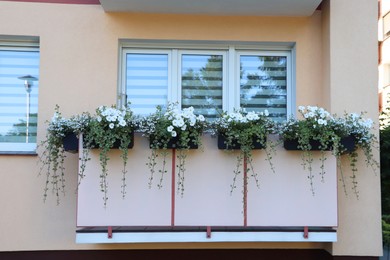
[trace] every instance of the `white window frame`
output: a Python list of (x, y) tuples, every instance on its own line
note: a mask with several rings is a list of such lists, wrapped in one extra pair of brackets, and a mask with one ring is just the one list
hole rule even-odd
[[(40, 53), (39, 42), (39, 37), (24, 37), (22, 36), (18, 37), (14, 37), (0, 36), (0, 49), (2, 50), (15, 51), (36, 52)], [(0, 142), (0, 154), (36, 154), (37, 143), (24, 143)], [(21, 80), (21, 86), (23, 83)]]
[(118, 78), (118, 105), (124, 105), (126, 101), (126, 54), (131, 53), (166, 53), (167, 51), (171, 53), (169, 62), (171, 65), (168, 94), (168, 98), (167, 102), (177, 102), (181, 105), (181, 81), (180, 72), (181, 62), (180, 55), (187, 54), (223, 55), (223, 91), (222, 96), (223, 110), (231, 112), (240, 106), (239, 63), (239, 55), (243, 54), (283, 56), (287, 56), (287, 118), (294, 117), (296, 104), (295, 71), (295, 43), (288, 42), (284, 43), (241, 42), (220, 42), (198, 41), (176, 41), (154, 40), (147, 41), (139, 40), (120, 40), (119, 45), (119, 66), (120, 68)]

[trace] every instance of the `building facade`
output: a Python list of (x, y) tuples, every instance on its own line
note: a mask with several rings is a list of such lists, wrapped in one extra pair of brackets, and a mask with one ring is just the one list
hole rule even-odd
[[(367, 117), (378, 118), (377, 85), (377, 30), (378, 2), (374, 0), (343, 0), (245, 1), (239, 4), (225, 3), (224, 7), (214, 1), (184, 4), (180, 1), (154, 1), (149, 5), (140, 1), (81, 1), (0, 1), (0, 106), (0, 160), (2, 181), (0, 191), (2, 212), (0, 219), (2, 232), (0, 256), (9, 259), (66, 257), (99, 259), (105, 257), (154, 257), (165, 256), (175, 258), (248, 257), (314, 259), (377, 259), (382, 253), (381, 225), (380, 178), (365, 166), (364, 160), (358, 161), (359, 200), (352, 193), (345, 195), (339, 179), (335, 160), (329, 159), (329, 178), (313, 197), (309, 191), (290, 203), (283, 204), (290, 199), (282, 196), (288, 192), (286, 174), (301, 174), (299, 156), (293, 157), (278, 148), (279, 158), (276, 162), (278, 183), (273, 183), (272, 190), (260, 187), (261, 197), (254, 189), (249, 192), (252, 199), (249, 226), (258, 228), (253, 230), (242, 228), (241, 197), (225, 198), (234, 210), (228, 207), (223, 211), (215, 210), (222, 202), (212, 197), (219, 186), (195, 190), (203, 185), (197, 182), (196, 176), (230, 173), (235, 161), (214, 147), (216, 141), (205, 135), (205, 147), (203, 153), (188, 155), (195, 160), (187, 166), (187, 189), (183, 200), (177, 199), (176, 224), (171, 226), (169, 192), (148, 189), (145, 165), (149, 152), (148, 145), (140, 134), (136, 134), (135, 147), (129, 154), (129, 172), (135, 176), (125, 202), (113, 195), (107, 208), (102, 208), (100, 195), (81, 185), (77, 195), (78, 184), (77, 175), (79, 160), (78, 154), (68, 154), (65, 163), (67, 179), (66, 193), (57, 207), (55, 196), (50, 196), (42, 203), (45, 176), (38, 176), (40, 169), (38, 160), (44, 151), (37, 146), (45, 137), (47, 126), (57, 104), (66, 117), (86, 111), (93, 113), (98, 106), (131, 102), (133, 110), (139, 114), (146, 114), (167, 101), (180, 102), (182, 106), (197, 105), (183, 74), (196, 70), (196, 63), (213, 65), (224, 86), (213, 90), (213, 101), (219, 109), (231, 111), (238, 107), (269, 108), (280, 121), (296, 113), (299, 105), (321, 106), (334, 113), (367, 111)], [(275, 80), (282, 87), (269, 94), (264, 94), (265, 101), (245, 102), (239, 89), (243, 68), (250, 70), (253, 58), (269, 57), (263, 70), (283, 71)], [(174, 227), (164, 238), (155, 238), (152, 231), (141, 237), (134, 227), (165, 226)], [(87, 230), (85, 239), (75, 230), (99, 225), (105, 232), (102, 239)], [(332, 229), (332, 238), (315, 238), (315, 231), (320, 224)], [(241, 228), (217, 241), (217, 230), (220, 226)], [(190, 231), (195, 226), (205, 228), (202, 236), (210, 239), (197, 239)], [(125, 232), (129, 236), (120, 240), (115, 228), (133, 226)], [(99, 206), (93, 207), (88, 194), (98, 195)], [(329, 210), (319, 215), (322, 203)], [(287, 240), (288, 235), (297, 231), (298, 236)], [(388, 64), (382, 58), (384, 75)], [(265, 221), (261, 220), (264, 211), (269, 212)], [(208, 182), (218, 185), (219, 181), (211, 178)], [(280, 211), (274, 210), (281, 202), (283, 206)], [(342, 163), (346, 167), (350, 162), (343, 158)], [(94, 171), (92, 166), (88, 173), (93, 177)], [(111, 159), (113, 170), (117, 161)], [(208, 116), (215, 117), (212, 110)], [(136, 218), (127, 222), (135, 214)]]

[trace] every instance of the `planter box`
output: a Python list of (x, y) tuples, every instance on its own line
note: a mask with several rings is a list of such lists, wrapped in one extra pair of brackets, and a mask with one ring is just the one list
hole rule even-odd
[(353, 136), (348, 136), (341, 139), (341, 144), (345, 150), (343, 153), (343, 154), (352, 152), (356, 150), (356, 137), (352, 135)]
[[(354, 151), (356, 148), (356, 141), (355, 137), (351, 136), (347, 136), (349, 137), (343, 137), (340, 142), (346, 150), (345, 153)], [(299, 140), (296, 139), (292, 140), (285, 140), (284, 143), (284, 148), (287, 150), (303, 150), (297, 147), (299, 146), (298, 141)], [(315, 140), (311, 140), (310, 143), (312, 152), (313, 151), (318, 151), (322, 150), (329, 151), (333, 150), (333, 146), (331, 145), (327, 145), (329, 146), (325, 148), (327, 149), (320, 149), (320, 142)]]
[[(178, 136), (176, 137), (172, 137), (168, 143), (166, 148), (169, 149), (184, 149), (178, 144), (179, 140), (179, 138)], [(189, 149), (198, 149), (198, 145), (196, 144), (191, 140), (190, 139), (189, 147), (190, 145)], [(149, 147), (152, 148), (151, 145), (155, 139), (154, 138), (152, 135), (150, 138), (150, 143)], [(157, 147), (160, 149), (163, 149), (162, 145), (161, 147)]]
[[(241, 145), (236, 142), (238, 141), (233, 141), (233, 143), (231, 146), (227, 147), (226, 142), (226, 137), (223, 135), (219, 134), (218, 137), (218, 149), (238, 150), (241, 149)], [(252, 149), (263, 149), (265, 148), (263, 144), (260, 142), (255, 139), (257, 138), (253, 138), (253, 144), (254, 148)]]
[(67, 134), (63, 139), (63, 147), (65, 151), (72, 153), (77, 153), (79, 148), (79, 140), (75, 133), (69, 133), (71, 134)]

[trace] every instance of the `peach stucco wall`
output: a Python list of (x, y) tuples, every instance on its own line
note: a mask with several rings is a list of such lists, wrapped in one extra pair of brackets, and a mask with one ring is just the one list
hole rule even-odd
[[(316, 11), (311, 17), (242, 17), (115, 13), (105, 13), (100, 6), (23, 3), (0, 1), (0, 35), (38, 36), (40, 40), (39, 136), (40, 141), (44, 137), (45, 129), (44, 121), (51, 118), (55, 104), (59, 104), (63, 114), (67, 116), (85, 111), (92, 112), (97, 106), (115, 104), (118, 78), (118, 53), (119, 39), (145, 39), (221, 41), (296, 42), (296, 105), (323, 105), (333, 112), (341, 112), (345, 109), (352, 111), (368, 111), (371, 117), (375, 118), (376, 101), (375, 46), (376, 29), (371, 27), (376, 25), (369, 16), (376, 12), (376, 1), (356, 0), (336, 0), (326, 4), (323, 11)], [(0, 186), (1, 206), (0, 222), (3, 235), (0, 239), (0, 251), (33, 250), (160, 248), (325, 248), (337, 255), (381, 255), (379, 178), (362, 165), (359, 175), (360, 201), (352, 196), (345, 198), (340, 189), (339, 194), (340, 202), (339, 241), (333, 244), (319, 243), (299, 243), (155, 244), (75, 245), (76, 207), (76, 186), (77, 156), (69, 154), (66, 167), (68, 175), (67, 193), (58, 207), (52, 197), (43, 205), (42, 198), (44, 176), (38, 176), (37, 156), (13, 156), (1, 155), (0, 160), (2, 180)]]

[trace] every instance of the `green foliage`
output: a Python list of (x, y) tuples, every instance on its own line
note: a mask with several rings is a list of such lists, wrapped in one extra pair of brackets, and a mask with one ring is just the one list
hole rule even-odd
[[(325, 170), (324, 172), (325, 151), (330, 150), (337, 159), (341, 175), (341, 179), (343, 183), (344, 191), (347, 194), (344, 175), (341, 166), (341, 156), (345, 154), (349, 157), (352, 174), (351, 178), (352, 184), (352, 189), (358, 198), (357, 180), (356, 176), (357, 170), (356, 164), (358, 160), (358, 154), (356, 149), (361, 148), (366, 158), (367, 165), (371, 166), (375, 173), (378, 168), (379, 164), (373, 156), (373, 148), (377, 143), (377, 137), (372, 133), (373, 123), (372, 119), (363, 119), (363, 113), (359, 114), (351, 113), (349, 114), (345, 113), (343, 118), (332, 115), (324, 109), (314, 106), (300, 106), (298, 110), (303, 118), (301, 119), (291, 119), (284, 124), (281, 129), (281, 135), (283, 140), (297, 140), (299, 149), (303, 150), (302, 157), (302, 162), (303, 168), (308, 170), (308, 177), (313, 195), (315, 194), (313, 184), (313, 178), (314, 178), (312, 165), (313, 161), (312, 154), (312, 142), (318, 142), (318, 148), (321, 152), (321, 160), (320, 172), (321, 180), (324, 181)], [(351, 149), (346, 149), (343, 139), (347, 137), (352, 137), (356, 146)]]
[(74, 134), (78, 134), (85, 131), (90, 119), (89, 114), (85, 113), (78, 116), (74, 116), (69, 119), (62, 117), (57, 104), (56, 106), (54, 115), (51, 120), (46, 122), (48, 126), (45, 138), (39, 145), (43, 150), (39, 157), (41, 164), (40, 173), (44, 172), (46, 176), (46, 180), (44, 190), (44, 201), (46, 201), (48, 195), (48, 191), (50, 190), (55, 194), (58, 205), (60, 201), (60, 193), (65, 194), (65, 171), (64, 162), (66, 157), (63, 145), (63, 138), (67, 135), (72, 133)]
[(171, 142), (175, 142), (175, 148), (179, 150), (177, 157), (179, 163), (176, 167), (178, 168), (178, 190), (183, 196), (184, 188), (184, 179), (186, 156), (186, 150), (190, 149), (191, 145), (200, 146), (201, 144), (201, 137), (207, 124), (203, 115), (196, 116), (194, 113), (194, 108), (190, 107), (180, 110), (177, 103), (169, 103), (166, 109), (164, 109), (160, 106), (157, 107), (156, 112), (142, 119), (139, 123), (140, 132), (149, 139), (152, 152), (146, 164), (150, 169), (149, 187), (151, 187), (155, 172), (155, 168), (157, 165), (157, 159), (160, 154), (162, 157), (162, 166), (159, 172), (161, 175), (158, 187), (161, 188), (163, 176), (167, 172), (166, 167), (166, 160), (168, 145)]
[(234, 173), (233, 183), (231, 186), (231, 193), (236, 188), (235, 184), (237, 177), (241, 172), (241, 167), (245, 159), (247, 168), (243, 169), (255, 180), (257, 187), (260, 185), (257, 174), (253, 166), (252, 151), (255, 147), (254, 142), (258, 143), (266, 149), (267, 159), (273, 172), (275, 172), (274, 166), (272, 162), (272, 156), (275, 152), (276, 144), (270, 141), (267, 142), (268, 135), (275, 132), (275, 122), (268, 118), (268, 111), (256, 113), (257, 112), (246, 112), (243, 110), (238, 110), (231, 113), (222, 113), (221, 117), (214, 122), (212, 127), (213, 135), (222, 135), (225, 139), (226, 150), (230, 150), (235, 146), (240, 146), (240, 155), (237, 156), (237, 161)]
[(124, 199), (126, 192), (126, 177), (127, 169), (126, 169), (128, 158), (128, 148), (131, 143), (134, 129), (133, 114), (129, 108), (121, 108), (119, 109), (114, 106), (109, 107), (105, 106), (102, 106), (96, 109), (96, 115), (91, 119), (85, 135), (85, 137), (87, 148), (96, 148), (100, 149), (99, 157), (101, 166), (100, 181), (100, 188), (103, 194), (104, 205), (106, 208), (108, 197), (108, 180), (107, 182), (108, 173), (107, 164), (109, 159), (108, 154), (109, 150), (113, 148), (117, 142), (119, 144), (119, 148), (121, 152), (121, 157), (123, 162), (122, 177), (122, 196)]

